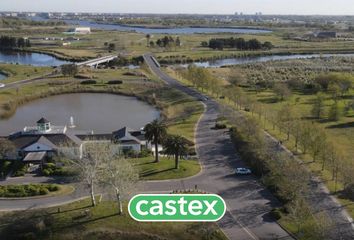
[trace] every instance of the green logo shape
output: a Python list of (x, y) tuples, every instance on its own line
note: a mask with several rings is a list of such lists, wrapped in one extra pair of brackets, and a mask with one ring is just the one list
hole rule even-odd
[(215, 222), (221, 219), (224, 215), (226, 211), (226, 205), (224, 201), (220, 196), (213, 194), (140, 194), (133, 197), (129, 202), (128, 209), (130, 216), (135, 220), (141, 222)]

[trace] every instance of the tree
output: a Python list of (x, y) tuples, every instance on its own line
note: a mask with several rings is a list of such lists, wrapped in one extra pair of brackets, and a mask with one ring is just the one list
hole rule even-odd
[(61, 66), (61, 71), (64, 76), (75, 76), (78, 72), (78, 68), (76, 64), (65, 64)]
[(148, 47), (149, 47), (150, 39), (151, 39), (151, 35), (150, 34), (146, 34), (145, 38), (146, 36), (147, 46)]
[(108, 153), (112, 154), (112, 150), (111, 146), (105, 143), (89, 142), (84, 144), (82, 150), (79, 149), (69, 144), (64, 144), (64, 146), (60, 147), (59, 154), (62, 158), (68, 159), (72, 166), (72, 167), (76, 169), (79, 175), (81, 182), (88, 186), (91, 198), (92, 206), (96, 206), (95, 193), (95, 186), (99, 183), (100, 175), (99, 176), (102, 165), (107, 159)]
[(0, 138), (0, 160), (3, 160), (15, 154), (16, 149), (14, 144), (10, 141), (4, 138)]
[(113, 51), (117, 48), (116, 47), (115, 43), (109, 43), (108, 48), (109, 51)]
[(177, 37), (175, 43), (176, 46), (179, 47), (181, 46), (181, 42), (179, 37)]
[(308, 122), (304, 122), (302, 125), (302, 126), (299, 137), (299, 142), (302, 148), (303, 153), (306, 153), (311, 143), (311, 136), (313, 132), (313, 124), (312, 124)]
[(115, 154), (114, 148), (116, 147), (112, 146), (107, 146), (107, 149), (114, 147), (109, 151), (102, 153), (107, 156), (102, 157), (103, 160), (101, 170), (102, 175), (101, 180), (102, 183), (110, 187), (114, 190), (117, 201), (119, 214), (123, 213), (122, 201), (122, 197), (132, 193), (138, 181), (138, 174), (136, 170), (132, 164), (126, 159), (122, 158), (120, 154)]
[(303, 198), (295, 198), (291, 205), (289, 206), (289, 210), (290, 216), (293, 221), (297, 226), (297, 233), (301, 233), (300, 232), (302, 228), (302, 224), (304, 224), (311, 216), (311, 212), (309, 206), (308, 206)]
[(152, 143), (155, 144), (155, 161), (156, 163), (159, 162), (159, 157), (158, 144), (163, 142), (167, 132), (166, 131), (166, 127), (162, 122), (158, 120), (154, 120), (154, 121), (148, 124), (144, 127), (145, 135), (146, 139)]
[(331, 105), (328, 115), (328, 119), (332, 121), (337, 121), (339, 120), (341, 116), (340, 111), (338, 104), (338, 102), (337, 101), (333, 101), (335, 102)]
[(285, 83), (278, 83), (274, 85), (273, 90), (278, 97), (282, 101), (287, 98), (291, 95), (291, 91), (290, 90)]
[(164, 152), (168, 155), (173, 155), (175, 158), (175, 169), (179, 169), (179, 158), (187, 153), (188, 147), (188, 143), (186, 139), (181, 136), (175, 135), (169, 135), (164, 142), (163, 147), (164, 145)]
[(231, 85), (238, 86), (246, 81), (245, 76), (241, 73), (234, 67), (230, 68), (227, 78), (228, 81)]
[(312, 153), (313, 161), (316, 161), (317, 157), (318, 156), (324, 151), (326, 144), (326, 136), (325, 132), (321, 129), (317, 127), (314, 127), (313, 132), (310, 137), (310, 148)]
[(311, 112), (313, 117), (317, 119), (321, 119), (324, 113), (324, 98), (322, 94), (317, 94), (316, 99), (314, 101), (313, 106)]
[(295, 113), (292, 107), (288, 104), (285, 104), (278, 112), (278, 121), (280, 128), (280, 129), (284, 129), (286, 134), (287, 134), (287, 140), (289, 140), (290, 136), (290, 134), (293, 124), (294, 119), (296, 118)]
[(337, 81), (337, 85), (338, 85), (342, 96), (344, 96), (349, 90), (352, 86), (352, 78), (348, 78), (344, 77), (342, 78)]

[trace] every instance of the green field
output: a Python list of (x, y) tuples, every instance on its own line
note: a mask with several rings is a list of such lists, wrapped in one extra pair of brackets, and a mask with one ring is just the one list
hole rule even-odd
[(165, 157), (161, 157), (159, 163), (154, 163), (154, 157), (147, 157), (143, 158), (132, 159), (133, 163), (139, 170), (139, 174), (141, 179), (146, 180), (162, 180), (183, 178), (192, 176), (197, 174), (200, 170), (200, 166), (197, 160), (180, 160), (180, 164), (179, 169), (175, 169), (175, 164), (173, 156), (172, 158)]
[(51, 73), (52, 69), (49, 67), (35, 67), (27, 65), (4, 64), (3, 64), (0, 64), (0, 73), (3, 73), (8, 77), (4, 80), (0, 82), (4, 83), (8, 83), (17, 81), (22, 80), (38, 77)]
[(200, 240), (208, 239), (213, 240), (222, 240), (227, 239), (214, 223), (138, 223), (128, 215), (126, 205), (124, 207), (125, 214), (117, 215), (117, 206), (115, 202), (107, 201), (103, 201), (95, 207), (91, 207), (89, 199), (80, 201), (65, 205), (60, 207), (60, 213), (57, 208), (50, 208), (42, 210), (31, 210), (24, 212), (17, 212), (0, 215), (1, 224), (0, 229), (0, 238), (9, 240), (18, 239), (69, 239), (90, 239), (134, 240), (143, 239), (170, 239), (187, 240), (191, 239)]

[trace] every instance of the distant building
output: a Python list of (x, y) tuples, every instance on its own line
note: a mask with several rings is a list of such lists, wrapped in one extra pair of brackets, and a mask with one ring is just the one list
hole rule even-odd
[(316, 35), (317, 38), (337, 38), (337, 33), (333, 31), (328, 31), (326, 32), (318, 32)]
[(89, 27), (78, 27), (76, 28), (70, 29), (69, 31), (70, 33), (81, 34), (90, 34), (91, 32), (91, 28)]

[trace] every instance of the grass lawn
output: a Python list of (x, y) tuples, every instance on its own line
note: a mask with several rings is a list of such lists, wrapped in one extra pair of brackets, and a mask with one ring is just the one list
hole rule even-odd
[(47, 74), (48, 74), (52, 71), (52, 67), (36, 67), (28, 65), (24, 65), (6, 64), (0, 64), (0, 73), (3, 73), (8, 76), (7, 78), (0, 82), (7, 84), (5, 83), (8, 83), (13, 82), (21, 80), (28, 79), (41, 76)]
[(169, 158), (165, 157), (160, 157), (160, 163), (154, 163), (154, 157), (146, 157), (144, 158), (131, 159), (134, 163), (134, 164), (139, 170), (139, 174), (141, 179), (146, 180), (159, 180), (174, 179), (183, 178), (195, 175), (201, 170), (200, 166), (197, 160), (180, 160), (180, 164), (179, 169), (175, 169), (175, 162), (173, 157)]
[[(52, 208), (4, 214), (0, 217), (0, 239), (5, 239), (9, 240), (16, 239), (50, 239), (54, 240), (58, 239), (73, 239), (77, 240), (81, 239), (90, 240), (99, 239), (132, 240), (145, 239), (158, 240), (162, 239), (181, 240), (190, 240), (188, 239), (201, 240), (207, 239), (214, 240), (221, 240), (227, 239), (219, 229), (215, 223), (139, 223), (132, 219), (127, 212), (126, 203), (124, 207), (125, 214), (121, 215), (117, 215), (117, 207), (116, 202), (104, 201), (95, 207), (90, 207), (90, 200), (86, 199), (60, 207), (60, 213), (58, 213), (58, 208)], [(84, 214), (86, 210), (89, 214)]]

